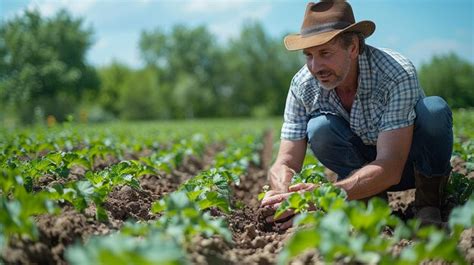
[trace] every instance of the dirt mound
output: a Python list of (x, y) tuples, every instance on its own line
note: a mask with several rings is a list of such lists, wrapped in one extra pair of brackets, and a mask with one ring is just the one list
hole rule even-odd
[(177, 189), (180, 183), (177, 180), (177, 178), (170, 174), (166, 174), (162, 176), (148, 175), (141, 177), (139, 181), (141, 188), (160, 198), (169, 193)]
[(54, 176), (50, 174), (47, 174), (38, 178), (33, 181), (33, 185), (32, 190), (36, 192), (42, 190), (52, 187), (58, 184), (61, 185), (65, 185), (65, 184), (83, 179), (85, 174), (86, 170), (84, 167), (80, 166), (72, 166), (68, 173), (67, 177), (62, 177)]
[(125, 220), (129, 219), (142, 220), (148, 220), (154, 217), (150, 214), (151, 204), (156, 200), (156, 196), (153, 196), (149, 191), (145, 190), (141, 190), (135, 189), (129, 186), (122, 186), (120, 187), (116, 187), (109, 195), (104, 205), (105, 208), (114, 219)]
[(62, 214), (56, 215), (47, 214), (36, 217), (36, 220), (39, 233), (39, 238), (36, 242), (26, 239), (13, 239), (2, 255), (3, 260), (7, 264), (66, 264), (63, 254), (66, 247), (78, 241), (82, 241), (90, 235), (94, 234), (99, 235), (110, 233), (110, 231), (118, 229), (119, 225), (115, 223), (104, 224), (87, 217), (83, 214), (77, 212), (68, 206), (63, 209)]

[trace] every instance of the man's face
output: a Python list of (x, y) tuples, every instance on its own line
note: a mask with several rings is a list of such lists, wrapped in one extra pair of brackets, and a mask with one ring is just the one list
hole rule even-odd
[(323, 45), (317, 46), (304, 49), (303, 52), (305, 54), (307, 67), (314, 77), (317, 78), (323, 88), (329, 90), (333, 89), (340, 85), (346, 78), (349, 72), (351, 64), (351, 58), (349, 50), (344, 48), (337, 40), (333, 40)]

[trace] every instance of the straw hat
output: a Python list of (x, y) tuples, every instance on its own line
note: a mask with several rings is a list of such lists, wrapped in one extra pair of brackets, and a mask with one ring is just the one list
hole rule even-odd
[(342, 0), (323, 0), (317, 3), (308, 3), (305, 13), (301, 29), (300, 34), (292, 34), (285, 37), (284, 40), (285, 47), (289, 50), (299, 50), (324, 44), (328, 42), (338, 35), (344, 32), (360, 32), (366, 37), (370, 36), (375, 30), (375, 26), (374, 22), (367, 20), (356, 22), (350, 4)]

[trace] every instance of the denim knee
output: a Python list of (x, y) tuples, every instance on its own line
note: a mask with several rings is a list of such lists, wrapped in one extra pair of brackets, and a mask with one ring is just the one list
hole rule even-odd
[(325, 138), (330, 138), (330, 132), (331, 134), (330, 125), (328, 120), (325, 115), (321, 115), (311, 119), (308, 123), (307, 126), (307, 133), (308, 141), (311, 142), (316, 141), (324, 143), (325, 141), (326, 143)]
[[(338, 174), (338, 178), (344, 178), (348, 176), (350, 172), (361, 167), (368, 162), (365, 152), (367, 148), (363, 145), (362, 140), (351, 131), (349, 123), (341, 117), (333, 115), (321, 115), (313, 118), (308, 122), (307, 129), (308, 140), (311, 148), (314, 154), (321, 163)], [(375, 147), (368, 153), (373, 153), (375, 158)]]
[(328, 150), (330, 150), (334, 142), (337, 137), (333, 128), (333, 122), (331, 116), (327, 115), (322, 115), (315, 117), (310, 120), (307, 125), (307, 133), (308, 141), (312, 149), (316, 156), (320, 154), (324, 154)]
[(452, 128), (452, 114), (450, 109), (448, 105), (445, 100), (440, 97), (436, 96), (431, 96), (422, 99), (417, 103), (415, 109), (417, 117), (415, 121), (415, 129), (422, 130), (424, 135), (430, 137), (436, 137), (440, 136), (442, 137), (449, 136), (445, 133)]
[(415, 120), (415, 125), (412, 146), (410, 153), (410, 157), (414, 159), (416, 169), (426, 176), (434, 177), (447, 175), (451, 170), (450, 160), (452, 152), (453, 143), (452, 114), (450, 108), (442, 98), (435, 96), (424, 98), (418, 102), (415, 108), (417, 116)]

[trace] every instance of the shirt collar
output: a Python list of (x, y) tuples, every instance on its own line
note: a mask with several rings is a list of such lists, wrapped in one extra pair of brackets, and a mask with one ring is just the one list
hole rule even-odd
[(370, 88), (368, 85), (368, 81), (370, 78), (370, 70), (368, 54), (369, 53), (369, 49), (366, 45), (365, 51), (361, 54), (359, 55), (358, 60), (359, 69), (358, 84), (358, 91), (357, 93), (361, 94), (365, 94), (370, 92)]

